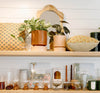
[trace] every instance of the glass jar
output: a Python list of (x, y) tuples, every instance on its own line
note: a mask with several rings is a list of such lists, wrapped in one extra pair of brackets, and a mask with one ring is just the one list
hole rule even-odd
[(71, 83), (69, 82), (64, 82), (63, 85), (63, 89), (68, 90), (70, 89)]
[(80, 77), (82, 88), (84, 90), (88, 89), (87, 88), (87, 80), (88, 74), (87, 74), (84, 72), (81, 74), (80, 75), (81, 79)]
[[(19, 85), (20, 85), (20, 88), (23, 88), (26, 87), (26, 85), (28, 85), (28, 69), (21, 69), (19, 70)], [(28, 86), (27, 86), (28, 87)]]
[(91, 90), (97, 90), (97, 88), (99, 85), (97, 87), (97, 81), (95, 80), (92, 80), (88, 81), (88, 89)]
[(5, 88), (5, 79), (3, 75), (0, 75), (0, 90), (6, 89)]
[(7, 76), (6, 83), (6, 90), (10, 90), (13, 89), (13, 73), (11, 72), (7, 72)]
[(38, 87), (39, 83), (34, 83), (34, 90), (38, 90), (39, 89), (39, 85)]
[(48, 90), (49, 89), (48, 84), (49, 86), (49, 82), (48, 81), (44, 81), (43, 84), (43, 90)]
[(16, 90), (20, 89), (19, 88), (19, 82), (18, 81), (14, 81), (14, 85), (13, 89)]
[(71, 80), (71, 83), (70, 88), (73, 90), (80, 90), (81, 88), (81, 83), (77, 80)]
[(18, 69), (14, 69), (14, 71), (13, 78), (14, 76), (13, 81), (13, 87), (14, 85), (13, 89), (15, 90), (18, 90), (19, 88), (19, 70)]

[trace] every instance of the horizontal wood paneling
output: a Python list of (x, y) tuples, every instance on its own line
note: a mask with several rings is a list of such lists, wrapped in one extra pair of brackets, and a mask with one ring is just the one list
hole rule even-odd
[(83, 9), (100, 9), (99, 0), (0, 0), (0, 7), (8, 7), (23, 8), (41, 8), (46, 5), (48, 4), (52, 4), (56, 6), (58, 8), (67, 8), (76, 9), (74, 8)]

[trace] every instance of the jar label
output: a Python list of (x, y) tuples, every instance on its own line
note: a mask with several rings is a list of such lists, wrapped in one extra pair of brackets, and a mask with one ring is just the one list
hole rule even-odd
[(96, 82), (91, 82), (91, 89), (94, 90), (95, 90), (96, 86)]

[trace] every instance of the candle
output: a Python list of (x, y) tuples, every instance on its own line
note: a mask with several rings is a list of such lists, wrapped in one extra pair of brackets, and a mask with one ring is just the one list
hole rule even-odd
[(67, 66), (66, 64), (65, 71), (65, 81), (67, 82), (68, 81), (67, 78)]

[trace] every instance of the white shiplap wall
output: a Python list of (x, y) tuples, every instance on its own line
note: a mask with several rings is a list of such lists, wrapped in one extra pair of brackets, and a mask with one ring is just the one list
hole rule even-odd
[[(36, 17), (36, 11), (42, 9), (45, 5), (50, 4), (54, 5), (56, 8), (64, 13), (64, 19), (69, 22), (68, 27), (69, 28), (71, 32), (70, 36), (78, 35), (80, 34), (89, 36), (90, 32), (94, 31), (98, 31), (98, 27), (100, 26), (100, 0), (0, 0), (0, 22), (9, 22), (19, 23), (24, 21), (24, 19), (28, 19), (34, 17), (32, 16)], [(42, 68), (40, 63), (46, 64), (45, 65), (45, 67), (48, 68), (48, 67), (51, 68), (57, 66), (59, 67), (60, 66), (62, 67), (66, 65), (64, 64), (69, 64), (78, 62), (79, 63), (96, 63), (95, 65), (96, 69), (99, 68), (100, 64), (99, 63), (100, 58), (92, 57), (94, 58), (88, 57), (90, 58), (86, 57), (82, 58), (82, 57), (45, 57), (0, 57), (0, 72), (5, 72), (9, 69), (14, 69), (14, 68), (18, 69), (23, 68), (29, 68), (29, 63), (32, 62), (36, 62), (40, 64), (40, 68)]]

